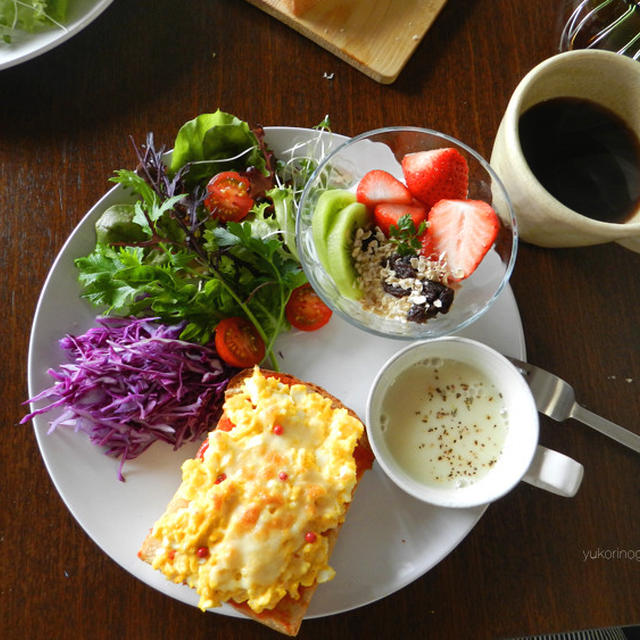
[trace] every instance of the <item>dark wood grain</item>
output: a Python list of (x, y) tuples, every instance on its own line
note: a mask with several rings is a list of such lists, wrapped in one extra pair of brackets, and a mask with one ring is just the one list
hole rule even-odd
[[(18, 426), (27, 392), (26, 365), (30, 325), (43, 280), (63, 242), (85, 212), (109, 186), (107, 180), (114, 169), (135, 164), (128, 136), (141, 140), (152, 130), (158, 141), (171, 142), (179, 125), (196, 114), (220, 107), (255, 124), (313, 126), (329, 113), (334, 131), (350, 135), (383, 125), (404, 124), (432, 127), (457, 136), (488, 157), (501, 115), (518, 80), (535, 64), (556, 52), (562, 3), (555, 0), (450, 0), (394, 85), (381, 86), (254, 7), (239, 0), (116, 1), (97, 21), (60, 47), (36, 59), (0, 73), (0, 202), (2, 331), (0, 477), (0, 637), (9, 639), (124, 638), (258, 639), (277, 636), (256, 624), (201, 612), (166, 597), (136, 580), (101, 552), (70, 515), (47, 476), (30, 425)], [(587, 473), (578, 497), (568, 501), (522, 485), (492, 507), (458, 548), (425, 576), (384, 600), (352, 612), (304, 622), (300, 638), (496, 638), (640, 621), (640, 457), (577, 423), (558, 424), (542, 420), (541, 441), (582, 461)], [(521, 312), (530, 360), (557, 372), (572, 383), (585, 406), (640, 433), (640, 256), (611, 243), (591, 248), (552, 250), (522, 245), (511, 283)], [(600, 550), (636, 552), (635, 559), (584, 559)]]

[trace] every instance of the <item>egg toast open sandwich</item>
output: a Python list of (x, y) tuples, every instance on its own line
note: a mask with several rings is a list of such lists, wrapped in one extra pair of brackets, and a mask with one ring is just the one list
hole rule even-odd
[(317, 584), (330, 580), (335, 574), (328, 561), (354, 492), (365, 470), (371, 467), (373, 457), (363, 424), (354, 413), (321, 388), (288, 375), (256, 368), (241, 372), (228, 383), (222, 415), (215, 430), (210, 433), (195, 457), (182, 463), (182, 483), (164, 513), (144, 540), (139, 556), (175, 583), (185, 582), (200, 595), (199, 607), (204, 610), (226, 602), (255, 620), (288, 635), (296, 635)]

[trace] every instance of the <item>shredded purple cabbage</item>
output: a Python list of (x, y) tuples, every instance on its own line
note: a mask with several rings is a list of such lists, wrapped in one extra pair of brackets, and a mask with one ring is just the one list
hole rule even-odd
[(221, 413), (225, 389), (230, 378), (237, 371), (225, 365), (213, 348), (178, 339), (184, 325), (167, 326), (156, 324), (154, 319), (103, 317), (97, 319), (98, 326), (77, 337), (68, 335), (60, 340), (60, 346), (68, 355), (70, 363), (60, 365), (58, 370), (49, 369), (48, 374), (56, 381), (53, 385), (26, 402), (53, 399), (50, 404), (34, 411), (22, 419), (21, 424), (56, 407), (64, 407), (62, 414), (50, 423), (49, 434), (59, 426), (67, 426), (87, 433), (92, 443), (104, 447), (106, 455), (121, 458), (118, 474), (119, 480), (124, 480), (122, 469), (125, 461), (136, 458), (157, 440), (163, 440), (178, 448), (187, 441), (196, 440), (216, 424)]

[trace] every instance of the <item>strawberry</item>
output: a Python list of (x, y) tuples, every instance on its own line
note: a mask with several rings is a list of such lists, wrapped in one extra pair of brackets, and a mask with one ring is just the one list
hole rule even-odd
[(386, 237), (390, 237), (390, 229), (391, 225), (397, 225), (401, 217), (405, 215), (410, 215), (417, 230), (420, 223), (426, 220), (427, 213), (425, 208), (419, 203), (415, 203), (411, 205), (394, 203), (380, 203), (375, 206), (374, 211), (374, 223), (382, 230)]
[(411, 194), (425, 205), (429, 209), (437, 202), (442, 199), (463, 199), (467, 197), (468, 185), (468, 166), (464, 157), (455, 148), (443, 148), (434, 150), (411, 153), (404, 156), (401, 163), (407, 186)]
[(434, 261), (438, 261), (439, 255), (435, 245), (432, 233), (431, 234), (430, 230), (428, 226), (424, 234), (420, 237), (421, 247), (420, 252), (426, 259)]
[(428, 213), (429, 229), (423, 241), (422, 254), (429, 255), (434, 252), (446, 259), (453, 280), (461, 280), (471, 275), (492, 245), (497, 235), (499, 227), (499, 220), (494, 210), (488, 203), (478, 200), (440, 200)]
[(357, 200), (369, 207), (373, 208), (377, 204), (384, 202), (389, 202), (401, 204), (410, 204), (412, 200), (412, 196), (406, 186), (389, 173), (383, 170), (371, 170), (362, 177), (357, 187), (356, 196)]

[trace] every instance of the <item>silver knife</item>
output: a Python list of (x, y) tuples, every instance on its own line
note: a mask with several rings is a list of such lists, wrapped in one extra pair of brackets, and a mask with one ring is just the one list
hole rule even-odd
[(569, 384), (557, 376), (538, 367), (511, 357), (508, 357), (528, 382), (535, 400), (539, 412), (557, 421), (562, 421), (572, 418), (579, 421), (635, 451), (640, 453), (640, 436), (588, 410), (576, 402), (574, 390)]

